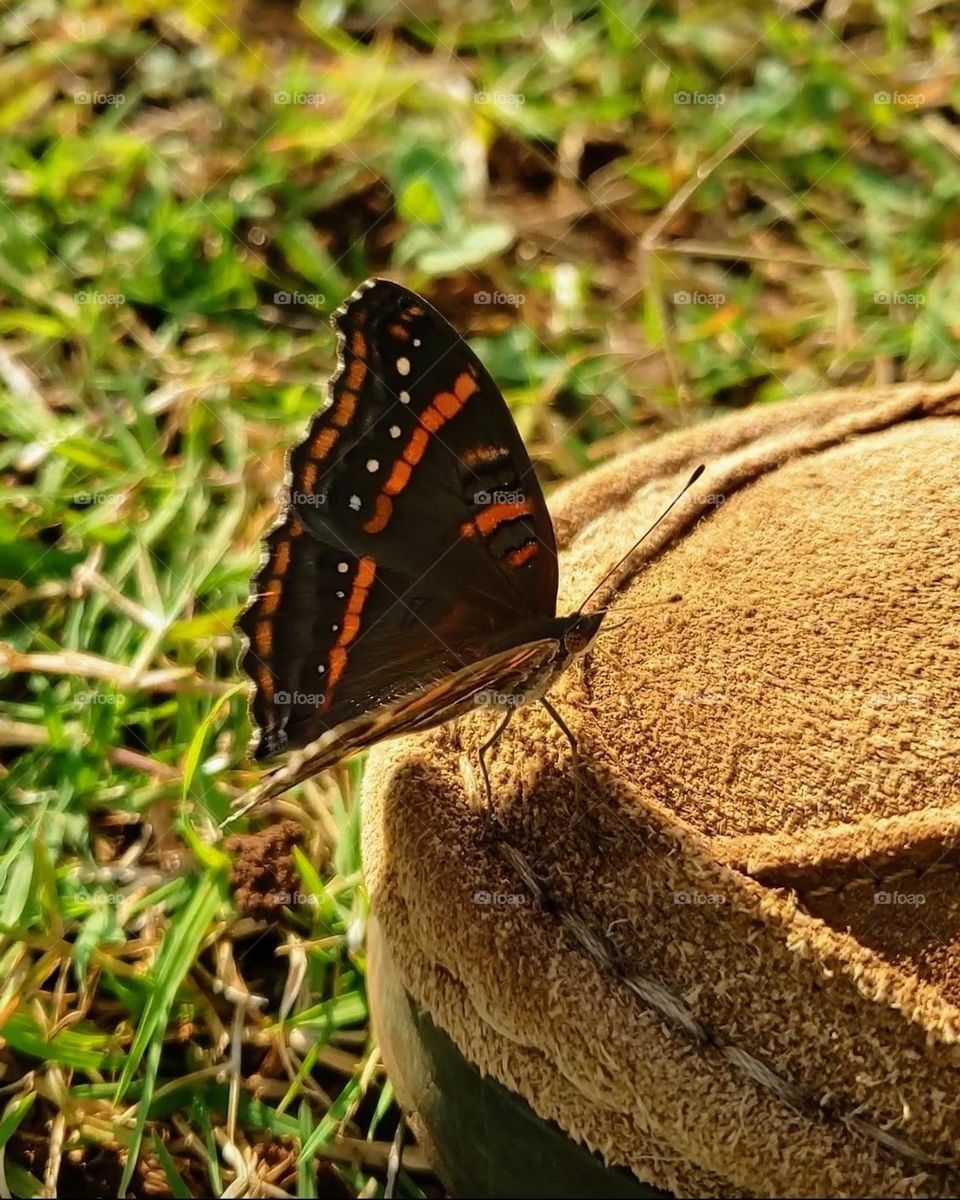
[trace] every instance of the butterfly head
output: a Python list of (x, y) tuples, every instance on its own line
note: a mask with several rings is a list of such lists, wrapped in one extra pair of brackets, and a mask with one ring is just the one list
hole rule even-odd
[(589, 649), (599, 630), (607, 611), (604, 609), (587, 614), (576, 612), (568, 618), (562, 635), (563, 647), (568, 661), (583, 654)]

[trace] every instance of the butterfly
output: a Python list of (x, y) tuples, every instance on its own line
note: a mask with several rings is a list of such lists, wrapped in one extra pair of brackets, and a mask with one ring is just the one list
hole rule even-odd
[(254, 798), (267, 799), (387, 737), (429, 729), (483, 706), (502, 710), (502, 718), (479, 754), (489, 801), (490, 789), (485, 757), (519, 706), (539, 700), (576, 750), (576, 739), (545, 694), (563, 670), (590, 648), (607, 610), (557, 616), (558, 566), (554, 528), (528, 453), (500, 390), (469, 345), (429, 302), (395, 282), (375, 278), (362, 284), (332, 318), (338, 341), (338, 367), (329, 384), (329, 398), (288, 460), (287, 505), (269, 536), (239, 627), (248, 644), (241, 665), (253, 681), (252, 719), (258, 728), (256, 758), (286, 753), (286, 760), (263, 778)]

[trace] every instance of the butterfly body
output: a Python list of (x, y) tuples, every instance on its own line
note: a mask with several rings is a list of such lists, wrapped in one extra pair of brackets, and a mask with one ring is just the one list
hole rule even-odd
[[(509, 692), (496, 690), (480, 693), (477, 702), (489, 707), (500, 709), (517, 708), (541, 700), (552, 685), (574, 660), (588, 650), (605, 616), (604, 612), (585, 614), (575, 612), (565, 617), (556, 618), (541, 629), (532, 628), (516, 644), (522, 646), (543, 642), (547, 645), (543, 663), (531, 662), (529, 672), (514, 682), (514, 690)], [(496, 675), (495, 666), (490, 673)]]
[(569, 663), (590, 646), (604, 613), (556, 615), (557, 553), (552, 522), (526, 449), (500, 392), (470, 347), (425, 300), (395, 283), (375, 279), (362, 286), (333, 317), (339, 341), (339, 369), (330, 382), (329, 399), (289, 458), (288, 505), (266, 542), (264, 558), (239, 625), (248, 642), (242, 665), (255, 683), (252, 713), (259, 730), (257, 757), (293, 751), (286, 766), (277, 770), (275, 792), (386, 736), (432, 727), (481, 706), (508, 711), (541, 698)]

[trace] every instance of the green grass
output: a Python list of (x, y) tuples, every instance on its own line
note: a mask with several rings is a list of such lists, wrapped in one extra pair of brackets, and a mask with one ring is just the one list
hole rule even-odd
[[(444, 20), (421, 20), (405, 5), (254, 5), (238, 23), (236, 4), (0, 2), (0, 574), (3, 645), (0, 655), (0, 1137), (7, 1182), (18, 1197), (56, 1188), (93, 1195), (216, 1194), (247, 1171), (300, 1195), (383, 1195), (397, 1113), (367, 1031), (355, 765), (244, 821), (241, 833), (294, 819), (302, 838), (295, 885), (310, 901), (263, 916), (238, 911), (220, 824), (256, 777), (244, 754), (250, 733), (232, 629), (282, 482), (282, 456), (322, 400), (333, 347), (325, 316), (369, 273), (388, 273), (425, 292), (466, 330), (504, 390), (547, 481), (574, 476), (623, 446), (729, 408), (836, 385), (949, 375), (958, 364), (960, 146), (957, 26), (946, 6), (854, 3), (831, 22), (820, 3), (797, 14), (780, 5), (613, 3), (448, 6)], [(437, 1191), (428, 1174), (401, 1170), (396, 1195)]]

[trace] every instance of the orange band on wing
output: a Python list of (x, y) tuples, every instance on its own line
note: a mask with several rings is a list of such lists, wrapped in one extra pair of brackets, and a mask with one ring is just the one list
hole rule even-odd
[(361, 616), (376, 574), (376, 562), (371, 556), (364, 556), (359, 562), (337, 640), (329, 653), (329, 672), (327, 678), (327, 695), (322, 707), (328, 708), (332, 701), (331, 690), (339, 680), (347, 664), (348, 656), (346, 647), (354, 640), (361, 628)]
[(477, 391), (479, 386), (471, 374), (464, 372), (457, 377), (454, 386), (454, 393), (461, 404)]
[(325, 428), (318, 431), (310, 445), (310, 457), (319, 460), (325, 458), (336, 443), (339, 437), (339, 432), (335, 429)]
[[(332, 688), (338, 681), (346, 665), (347, 659), (347, 652), (338, 646), (334, 646), (331, 650), (329, 657), (330, 670), (328, 676), (328, 689)], [(329, 689), (323, 707), (329, 707), (331, 700)]]
[(367, 533), (377, 533), (385, 528), (392, 514), (392, 503), (389, 497), (398, 495), (408, 484), (412, 475), (412, 469), (418, 465), (425, 453), (432, 435), (438, 431), (461, 410), (467, 399), (479, 389), (477, 382), (468, 372), (462, 372), (455, 380), (453, 392), (439, 392), (419, 416), (420, 425), (410, 436), (376, 500), (375, 515), (363, 526)]
[(535, 541), (531, 541), (516, 549), (507, 554), (506, 558), (509, 564), (513, 568), (518, 568), (523, 566), (534, 558), (539, 552), (539, 545)]
[[(274, 647), (273, 618), (281, 606), (283, 591), (283, 578), (290, 565), (290, 537), (277, 542), (271, 553), (269, 564), (270, 576), (265, 580), (264, 589), (256, 598), (251, 614), (256, 618), (249, 639), (251, 648), (259, 658), (267, 659), (272, 657)], [(274, 678), (271, 668), (265, 663), (260, 663), (257, 672), (257, 685), (269, 701), (274, 694)]]
[(382, 490), (385, 495), (390, 496), (398, 494), (407, 485), (412, 473), (412, 467), (401, 458), (395, 463), (387, 480)]
[(502, 524), (533, 513), (533, 507), (529, 500), (518, 502), (494, 504), (478, 514), (474, 521), (479, 532), (484, 536), (488, 536), (496, 530)]
[(443, 415), (435, 405), (430, 405), (419, 418), (422, 425), (429, 433), (433, 433), (440, 429), (444, 423), (445, 419)]
[(281, 582), (279, 578), (273, 578), (268, 581), (267, 586), (259, 601), (258, 610), (267, 616), (271, 616), (275, 614), (279, 606), (282, 592)]
[(445, 392), (441, 392), (435, 399), (432, 407), (436, 409), (445, 421), (450, 419), (458, 413), (462, 407), (465, 400), (460, 398), (453, 393)]
[(332, 415), (333, 423), (341, 428), (346, 427), (352, 420), (356, 409), (357, 399), (355, 392), (349, 391), (343, 391), (339, 397)]
[[(374, 559), (368, 555), (359, 560), (357, 573), (354, 583), (354, 590), (368, 590), (372, 584), (376, 573), (376, 564)], [(350, 606), (348, 603), (348, 611), (350, 611)]]
[(430, 433), (422, 427), (414, 431), (403, 451), (403, 459), (412, 466), (417, 465), (422, 458), (429, 442)]
[(254, 632), (254, 642), (258, 655), (265, 657), (271, 656), (273, 647), (273, 623), (268, 618), (257, 622)]
[(385, 528), (390, 519), (393, 509), (392, 501), (387, 495), (380, 493), (376, 498), (374, 516), (367, 521), (363, 527), (367, 533), (379, 533)]
[(360, 619), (357, 615), (348, 614), (344, 619), (343, 630), (339, 644), (343, 646), (347, 645), (353, 640), (360, 628)]

